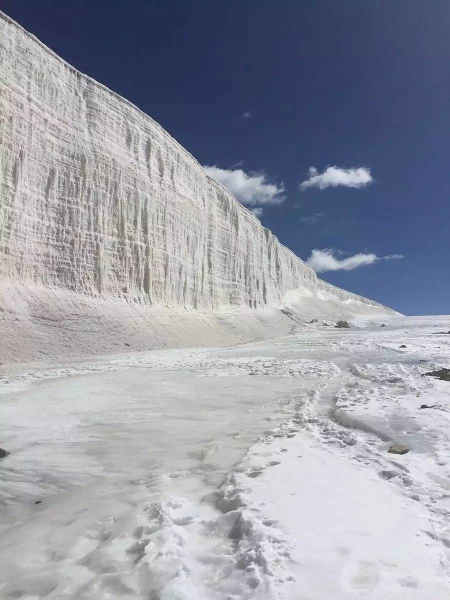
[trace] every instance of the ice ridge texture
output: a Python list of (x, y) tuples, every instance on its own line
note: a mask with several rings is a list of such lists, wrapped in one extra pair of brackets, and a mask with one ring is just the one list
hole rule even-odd
[(125, 99), (72, 67), (7, 16), (0, 12), (0, 279), (19, 283), (66, 289), (83, 295), (123, 298), (130, 302), (169, 306), (182, 306), (210, 310), (232, 305), (254, 308), (266, 305), (278, 305), (286, 292), (297, 288), (324, 289), (336, 296), (374, 305), (372, 301), (357, 297), (320, 281), (314, 272), (289, 250), (222, 186), (207, 176), (200, 164), (156, 122)]

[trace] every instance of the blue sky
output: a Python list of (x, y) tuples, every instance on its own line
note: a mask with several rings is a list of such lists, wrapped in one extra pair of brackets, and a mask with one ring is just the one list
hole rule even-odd
[[(140, 0), (53, 0), (3, 0), (1, 8), (71, 63), (123, 95), (156, 119), (205, 165), (215, 166), (248, 201), (263, 209), (261, 220), (291, 249), (306, 260), (315, 248), (315, 266), (339, 268), (321, 273), (322, 278), (350, 290), (378, 300), (408, 314), (450, 314), (450, 168), (450, 3), (446, 0), (314, 0), (164, 0), (156, 1)], [(316, 167), (315, 185), (300, 187), (308, 179), (310, 167)], [(363, 168), (369, 176), (348, 169)], [(347, 185), (318, 187), (340, 182)]]

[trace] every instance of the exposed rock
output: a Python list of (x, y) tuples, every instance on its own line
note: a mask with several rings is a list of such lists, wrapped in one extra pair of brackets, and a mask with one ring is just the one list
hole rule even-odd
[(4, 458), (10, 454), (9, 452), (1, 448), (0, 449), (0, 459), (3, 458)]
[(247, 476), (251, 478), (255, 478), (260, 476), (263, 472), (263, 470), (261, 469), (256, 469), (247, 473)]
[(387, 470), (383, 470), (379, 472), (379, 476), (384, 479), (387, 480), (389, 480), (399, 475), (398, 474), (396, 471)]
[(450, 381), (450, 369), (444, 368), (442, 368), (437, 370), (428, 372), (423, 374), (425, 376), (431, 376), (439, 379), (445, 381)]
[(402, 349), (407, 348), (407, 346), (403, 344), (398, 347)]
[(353, 446), (357, 444), (357, 440), (355, 438), (346, 436), (342, 438), (342, 441), (345, 445), (349, 446)]
[(438, 405), (434, 404), (436, 405), (429, 405), (423, 404), (418, 408), (423, 409), (425, 409), (434, 408), (438, 406)]
[(409, 452), (410, 450), (407, 446), (400, 444), (392, 444), (388, 450), (389, 453), (397, 454), (399, 455), (403, 455)]
[(339, 320), (335, 325), (336, 328), (350, 328), (350, 324), (347, 321), (343, 320)]

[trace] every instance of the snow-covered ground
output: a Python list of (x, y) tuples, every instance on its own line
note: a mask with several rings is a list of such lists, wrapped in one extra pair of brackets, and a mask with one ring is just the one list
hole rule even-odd
[[(233, 600), (240, 599), (332, 600), (362, 599), (441, 600), (450, 597), (450, 384), (422, 374), (450, 364), (450, 317), (392, 318), (384, 323), (354, 322), (352, 329), (337, 329), (318, 323), (301, 326), (290, 336), (227, 348), (160, 350), (81, 360), (69, 364), (41, 363), (0, 366), (0, 446), (11, 453), (0, 461), (0, 599), (59, 599)], [(404, 444), (410, 451), (402, 456), (387, 452), (392, 444)]]

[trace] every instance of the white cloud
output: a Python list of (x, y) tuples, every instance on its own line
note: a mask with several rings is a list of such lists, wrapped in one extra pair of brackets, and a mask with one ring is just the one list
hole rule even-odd
[(244, 119), (251, 119), (253, 115), (252, 114), (250, 111), (247, 111), (245, 112), (240, 116)]
[(285, 189), (282, 183), (280, 185), (268, 182), (264, 173), (254, 174), (248, 174), (241, 169), (224, 169), (214, 166), (205, 166), (204, 169), (209, 176), (225, 186), (237, 199), (243, 203), (251, 206), (260, 205), (274, 205), (281, 204), (285, 199), (284, 193)]
[(401, 254), (393, 254), (391, 255), (387, 255), (382, 258), (385, 260), (401, 259), (405, 258), (405, 256)]
[(262, 216), (263, 212), (263, 208), (261, 207), (256, 207), (252, 209), (251, 210), (251, 211), (255, 216), (260, 217)]
[(343, 259), (336, 258), (335, 254), (339, 254), (339, 252), (333, 252), (333, 250), (327, 249), (320, 250), (318, 249), (313, 249), (309, 258), (307, 259), (306, 264), (312, 268), (317, 272), (344, 270), (352, 270), (362, 266), (366, 266), (382, 260), (402, 259), (404, 256), (400, 254), (395, 254), (379, 257), (375, 254), (371, 253), (358, 253)]
[(311, 215), (302, 217), (300, 218), (300, 222), (307, 225), (311, 225), (315, 224), (324, 216), (324, 212), (316, 212)]
[(244, 165), (244, 160), (240, 160), (230, 166), (230, 170), (235, 169)]
[(373, 181), (369, 168), (363, 167), (345, 169), (334, 166), (329, 166), (323, 173), (319, 173), (315, 167), (309, 167), (309, 178), (300, 184), (300, 189), (303, 190), (315, 187), (321, 190), (331, 187), (343, 186), (353, 188), (361, 188), (366, 186)]

